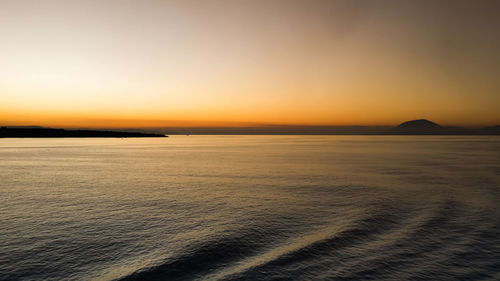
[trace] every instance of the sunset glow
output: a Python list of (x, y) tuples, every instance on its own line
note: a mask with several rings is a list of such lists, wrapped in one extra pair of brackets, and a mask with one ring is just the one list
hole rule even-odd
[(33, 125), (71, 127), (132, 127), (197, 126), (252, 124), (345, 125), (386, 125), (423, 117), (448, 125), (482, 126), (500, 124), (500, 67), (500, 20), (494, 8), (499, 1), (359, 1), (12, 1), (0, 0), (0, 125)]

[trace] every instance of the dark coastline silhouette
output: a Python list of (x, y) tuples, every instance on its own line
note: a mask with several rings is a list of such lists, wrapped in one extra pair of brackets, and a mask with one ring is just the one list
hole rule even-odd
[(86, 138), (97, 137), (114, 138), (137, 137), (168, 137), (161, 134), (133, 132), (107, 131), (91, 130), (72, 130), (48, 128), (33, 126), (29, 126), (27, 127), (0, 127), (0, 138), (5, 138), (9, 137), (12, 138)]

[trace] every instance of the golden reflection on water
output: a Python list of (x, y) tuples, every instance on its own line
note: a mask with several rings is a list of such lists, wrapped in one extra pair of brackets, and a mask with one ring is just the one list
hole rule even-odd
[[(499, 188), (500, 148), (498, 137), (318, 136), (173, 136), (167, 139), (4, 139), (0, 142), (1, 200), (3, 255), (10, 261), (2, 266), (14, 278), (50, 278), (107, 280), (129, 276), (145, 279), (159, 278), (165, 273), (173, 279), (201, 277), (215, 280), (234, 277), (263, 278), (263, 271), (276, 277), (305, 276), (325, 277), (359, 273), (384, 261), (394, 261), (411, 252), (417, 257), (433, 253), (427, 260), (443, 262), (452, 251), (468, 253), (470, 245), (480, 252), (495, 244), (500, 200)], [(454, 265), (448, 265), (440, 269), (456, 275)], [(478, 262), (474, 260), (457, 260), (460, 265)], [(499, 252), (486, 253), (492, 261)], [(61, 266), (48, 270), (44, 268), (55, 264)], [(29, 275), (42, 269), (41, 275)]]

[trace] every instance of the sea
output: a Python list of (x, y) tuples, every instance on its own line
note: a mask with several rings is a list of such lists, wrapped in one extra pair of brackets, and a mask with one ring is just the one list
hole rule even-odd
[(192, 135), (163, 138), (96, 138), (0, 139), (0, 280), (500, 280), (500, 136), (208, 136)]

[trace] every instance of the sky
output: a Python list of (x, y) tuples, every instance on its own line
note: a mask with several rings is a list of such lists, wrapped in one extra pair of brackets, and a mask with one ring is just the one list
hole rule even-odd
[(444, 125), (480, 126), (500, 124), (500, 1), (422, 0), (319, 1), (241, 0), (160, 1), (98, 0), (77, 1), (71, 0), (0, 0), (0, 125), (38, 125), (58, 127), (97, 127), (242, 126), (252, 124), (335, 125), (390, 125), (413, 119), (426, 118)]

